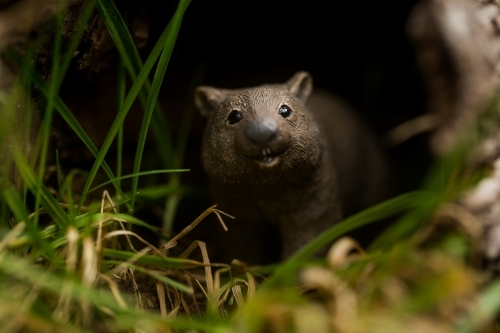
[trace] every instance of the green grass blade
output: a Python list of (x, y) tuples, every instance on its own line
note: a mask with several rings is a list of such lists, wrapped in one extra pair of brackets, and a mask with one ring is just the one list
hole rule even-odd
[[(118, 213), (88, 213), (75, 217), (75, 225), (81, 232), (85, 229), (97, 229), (100, 222), (103, 227), (111, 224), (118, 220), (122, 221), (131, 225), (137, 225), (145, 228), (161, 237), (156, 229), (152, 228), (148, 223), (129, 215)], [(50, 248), (54, 250), (66, 244), (67, 244), (67, 238), (65, 233), (58, 227), (52, 224), (34, 234), (34, 229), (27, 234), (24, 234), (10, 244), (14, 247), (30, 244), (34, 241), (32, 240), (39, 241), (45, 239), (52, 238)], [(28, 221), (22, 216), (27, 216), (26, 214), (20, 215), (22, 212), (18, 206), (13, 206), (16, 216), (19, 220)], [(12, 201), (13, 205), (17, 203), (16, 201)], [(9, 200), (12, 197), (8, 197)]]
[[(138, 258), (136, 262), (143, 264), (152, 265), (156, 267), (167, 268), (185, 269), (188, 268), (201, 267), (205, 264), (194, 260), (174, 258), (162, 256), (163, 257), (145, 254)], [(133, 252), (116, 250), (105, 248), (103, 251), (105, 256), (113, 259), (128, 260), (137, 255), (137, 253)]]
[[(52, 58), (52, 62), (50, 75), (51, 79), (48, 85), (47, 104), (45, 111), (44, 118), (40, 131), (42, 134), (41, 139), (42, 139), (38, 178), (42, 181), (45, 173), (46, 161), (50, 134), (50, 130), (52, 123), (52, 118), (54, 107), (54, 99), (57, 94), (59, 86), (59, 81), (60, 57), (62, 45), (62, 37), (60, 32), (62, 31), (62, 6), (59, 6), (55, 21), (56, 23), (53, 53)], [(34, 210), (38, 210), (39, 193), (36, 193), (37, 203)], [(35, 215), (35, 220), (38, 218)]]
[(23, 221), (25, 223), (29, 237), (33, 244), (39, 245), (44, 251), (46, 255), (52, 258), (56, 256), (55, 250), (43, 239), (42, 234), (38, 229), (34, 223), (30, 220), (26, 211), (23, 203), (18, 196), (15, 190), (12, 186), (5, 186), (2, 192), (3, 195), (2, 198), (5, 201), (16, 218), (18, 222)]
[[(100, 14), (107, 27), (110, 34), (116, 45), (122, 59), (131, 79), (135, 81), (143, 65), (139, 53), (122, 17), (113, 2), (109, 0), (100, 0), (97, 5)], [(155, 104), (154, 110), (152, 128), (157, 142), (157, 146), (161, 148), (160, 155), (166, 168), (171, 167), (169, 160), (173, 152), (172, 143), (172, 139), (168, 125), (159, 104)], [(139, 94), (139, 99), (145, 107), (150, 89), (150, 83), (147, 79), (143, 88)], [(165, 38), (170, 27), (170, 22), (156, 45), (163, 48)]]
[[(114, 222), (119, 220), (126, 223), (143, 227), (147, 229), (161, 237), (158, 232), (147, 223), (130, 215), (118, 213), (88, 213), (77, 216), (75, 219), (75, 223), (77, 228), (81, 230), (87, 229), (87, 231), (91, 231), (97, 229), (100, 222), (104, 227)], [(57, 235), (52, 233), (47, 232), (46, 237), (57, 237), (51, 242), (51, 246), (55, 249), (67, 244), (67, 239), (65, 234), (61, 232), (57, 232)]]
[(66, 176), (61, 189), (61, 193), (65, 194), (66, 200), (67, 198), (68, 210), (68, 216), (70, 216), (70, 218), (75, 218), (76, 214), (75, 208), (74, 205), (73, 184), (74, 180), (77, 175), (81, 175), (85, 176), (88, 174), (84, 171), (79, 169), (73, 169), (69, 171), (69, 172)]
[(147, 198), (153, 200), (161, 199), (168, 195), (178, 191), (178, 187), (168, 183), (165, 184), (140, 188), (138, 195), (139, 196), (143, 198)]
[(428, 219), (438, 206), (442, 199), (438, 194), (432, 194), (434, 195), (429, 195), (427, 199), (420, 202), (420, 205), (406, 214), (381, 234), (369, 247), (369, 251), (386, 250), (391, 248), (394, 244), (407, 238), (414, 234)]
[(496, 279), (483, 289), (476, 301), (476, 303), (472, 308), (471, 314), (459, 324), (456, 332), (463, 333), (468, 333), (479, 332), (486, 327), (484, 324), (493, 322), (497, 317), (497, 327), (496, 331), (498, 331), (498, 314), (500, 310), (500, 280)]
[[(33, 106), (33, 101), (26, 97), (24, 109), (26, 113), (25, 118), (25, 124), (23, 130), (22, 147), (29, 147), (31, 144), (31, 130), (33, 126), (34, 115)], [(32, 77), (29, 72), (22, 68), (19, 75), (20, 79), (21, 87), (24, 87), (25, 96), (32, 96), (33, 91), (33, 82)], [(22, 198), (22, 202), (26, 203), (28, 190), (24, 183), (21, 188)], [(33, 53), (31, 46), (27, 52), (26, 59), (33, 59)], [(29, 149), (25, 149), (25, 157), (28, 162), (31, 158)]]
[(57, 224), (64, 230), (66, 226), (71, 224), (71, 220), (69, 218), (46, 187), (43, 184), (41, 180), (37, 178), (33, 171), (25, 160), (23, 155), (20, 152), (14, 151), (14, 155), (17, 166), (20, 173), (27, 186), (34, 194), (37, 193), (40, 198), (40, 202)]
[(151, 231), (157, 234), (157, 231), (153, 228), (147, 223), (137, 218), (130, 215), (119, 213), (94, 213), (92, 214), (83, 214), (75, 218), (77, 227), (82, 228), (88, 227), (95, 224), (100, 221), (107, 220), (121, 220), (125, 222), (133, 224), (146, 228)]
[[(95, 145), (77, 120), (69, 109), (59, 96), (56, 96), (54, 99), (56, 109), (61, 116), (87, 147), (96, 158), (98, 156), (99, 152)], [(44, 94), (49, 94), (47, 85), (43, 79), (36, 73), (32, 70), (34, 82), (37, 86)], [(102, 166), (104, 170), (110, 179), (114, 179), (115, 177), (112, 171), (109, 167), (105, 161), (103, 161)], [(124, 198), (124, 194), (119, 185), (114, 183), (115, 188), (120, 197)], [(129, 209), (131, 208), (130, 204), (126, 205)]]
[[(90, 18), (95, 6), (95, 0), (93, 0), (84, 5), (83, 13), (80, 16), (80, 21), (73, 33), (71, 40), (64, 55), (60, 57), (62, 46), (62, 39), (61, 34), (57, 33), (56, 34), (54, 51), (52, 61), (51, 79), (49, 84), (48, 91), (45, 95), (48, 101), (46, 111), (47, 115), (46, 126), (50, 126), (51, 124), (52, 113), (56, 103), (55, 99), (58, 98), (58, 93), (65, 75), (75, 51), (86, 28), (86, 24)], [(56, 32), (62, 31), (63, 16), (62, 9), (61, 13), (58, 15)], [(56, 151), (58, 184), (61, 184), (58, 155)], [(45, 145), (42, 145), (41, 157), (41, 161), (45, 161), (46, 157), (46, 150)], [(40, 166), (40, 172), (43, 172), (45, 166), (45, 162), (42, 162)], [(46, 137), (47, 133), (42, 136)]]
[(57, 200), (60, 202), (62, 202), (62, 195), (61, 191), (62, 185), (62, 173), (60, 165), (59, 156), (59, 151), (60, 150), (56, 149), (56, 167), (57, 183), (57, 187), (58, 191), (57, 196)]
[(79, 211), (83, 203), (87, 193), (94, 178), (99, 168), (104, 161), (104, 158), (132, 105), (135, 99), (138, 95), (143, 85), (146, 81), (148, 75), (161, 52), (161, 45), (157, 44), (153, 49), (132, 86), (124, 101), (121, 109), (118, 113), (109, 131), (97, 156), (93, 166), (89, 173), (89, 177), (83, 191), (79, 204)]
[(431, 195), (427, 192), (411, 192), (399, 196), (367, 209), (350, 217), (326, 230), (300, 249), (278, 268), (267, 282), (263, 285), (267, 288), (274, 288), (280, 285), (285, 281), (287, 277), (294, 276), (294, 271), (303, 264), (315, 253), (325, 246), (329, 244), (337, 238), (349, 231), (353, 230), (367, 224), (378, 221), (403, 211), (411, 209), (417, 208)]
[(190, 170), (188, 169), (169, 169), (167, 170), (156, 170), (141, 172), (135, 174), (131, 174), (120, 177), (115, 178), (98, 185), (94, 187), (89, 190), (89, 193), (97, 189), (114, 182), (116, 181), (117, 182), (124, 179), (136, 177), (141, 176), (157, 174), (184, 172), (188, 172)]
[(98, 306), (105, 306), (120, 312), (120, 307), (111, 295), (103, 290), (92, 289), (82, 283), (70, 278), (56, 274), (32, 264), (27, 260), (18, 257), (4, 252), (0, 258), (0, 270), (8, 275), (34, 285), (37, 288), (42, 288), (56, 294), (60, 294), (62, 285), (71, 284), (72, 290), (72, 299), (89, 301)]
[[(55, 30), (54, 45), (52, 57), (49, 86), (48, 88), (49, 92), (46, 96), (47, 102), (43, 121), (40, 129), (42, 144), (41, 142), (41, 147), (39, 165), (39, 172), (38, 176), (40, 183), (43, 183), (45, 172), (49, 141), (55, 102), (60, 87), (74, 50), (70, 49), (66, 58), (67, 60), (63, 62), (66, 68), (61, 68), (62, 36), (64, 13), (64, 3), (61, 2), (57, 11), (55, 23), (56, 25)], [(36, 212), (34, 220), (36, 225), (38, 220), (38, 209), (40, 202), (41, 191), (39, 192), (42, 187), (39, 187), (35, 195), (36, 199), (35, 204), (35, 212)], [(78, 40), (70, 45), (75, 48), (76, 48)], [(80, 33), (83, 33), (84, 27), (79, 27)]]
[[(133, 102), (139, 93), (147, 79), (147, 77), (160, 53), (162, 50), (164, 44), (162, 38), (160, 39), (153, 49), (132, 86), (123, 104), (122, 108), (115, 119), (106, 137), (99, 153), (89, 174), (89, 177), (83, 191), (79, 204), (79, 209), (82, 206), (89, 188), (111, 145)], [(168, 27), (162, 35), (163, 39), (167, 37)], [(101, 4), (102, 0), (98, 1), (98, 9)]]
[(97, 0), (97, 8), (101, 17), (103, 20), (122, 58), (124, 66), (130, 71), (132, 71), (133, 78), (137, 77), (142, 64), (136, 60), (141, 58), (130, 33), (124, 21), (114, 3), (112, 0)]
[[(138, 143), (136, 151), (136, 155), (134, 163), (133, 173), (139, 173), (147, 134), (155, 105), (156, 105), (158, 96), (172, 52), (176, 41), (184, 13), (190, 1), (181, 1), (181, 2), (171, 21), (170, 25), (163, 49), (156, 71), (150, 91), (147, 102)], [(138, 181), (139, 177), (134, 177), (132, 180), (132, 193), (137, 192)], [(134, 207), (134, 200), (132, 200), (132, 207)]]
[(145, 269), (140, 266), (135, 265), (121, 261), (108, 260), (110, 261), (106, 262), (114, 265), (124, 265), (131, 268), (135, 271), (141, 272), (154, 278), (155, 279), (175, 288), (180, 291), (185, 292), (192, 295), (193, 289), (175, 280), (170, 279), (166, 277), (148, 269)]
[[(58, 274), (42, 268), (38, 265), (32, 263), (28, 260), (23, 259), (8, 253), (3, 253), (0, 257), (0, 271), (3, 276), (9, 276), (12, 286), (21, 283), (35, 290), (41, 291), (45, 298), (61, 295), (63, 286), (72, 291), (67, 294), (74, 304), (81, 304), (89, 303), (94, 308), (97, 315), (95, 321), (103, 327), (105, 331), (122, 332), (129, 332), (151, 328), (156, 332), (158, 328), (165, 329), (171, 328), (183, 331), (193, 329), (205, 332), (226, 332), (225, 325), (216, 321), (200, 320), (196, 318), (187, 318), (179, 315), (176, 319), (165, 318), (155, 313), (149, 313), (140, 308), (134, 308), (132, 304), (124, 308), (106, 287), (102, 288), (92, 288), (75, 277), (68, 274)], [(64, 322), (56, 318), (52, 318), (57, 332), (91, 332), (87, 329), (80, 330), (80, 326), (72, 321)], [(49, 311), (40, 313), (40, 309), (36, 309), (33, 318), (39, 322), (43, 322), (44, 318), (50, 317), (50, 308)], [(23, 310), (15, 315), (24, 315)], [(128, 295), (122, 292), (122, 296)]]
[(386, 250), (399, 241), (403, 241), (415, 233), (428, 219), (437, 208), (440, 203), (454, 200), (458, 194), (463, 193), (464, 188), (464, 184), (472, 185), (472, 181), (466, 177), (460, 177), (460, 179), (453, 179), (454, 176), (460, 173), (471, 150), (477, 143), (478, 137), (471, 134), (464, 139), (453, 152), (444, 158), (436, 160), (425, 178), (421, 188), (431, 195), (426, 200), (421, 203), (420, 207), (406, 214), (390, 227), (381, 234), (370, 246), (370, 250)]
[[(122, 58), (120, 58), (120, 63), (118, 68), (117, 83), (117, 113), (122, 108), (125, 97), (126, 92), (126, 88), (125, 69), (123, 65)], [(116, 169), (117, 178), (120, 178), (122, 175), (123, 149), (123, 125), (119, 128), (117, 142), (117, 171)], [(117, 185), (121, 187), (121, 182), (119, 179)]]

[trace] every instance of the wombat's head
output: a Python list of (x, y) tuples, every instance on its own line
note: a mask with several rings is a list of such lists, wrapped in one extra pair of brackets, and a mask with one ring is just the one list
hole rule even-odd
[(308, 175), (318, 166), (321, 150), (317, 126), (305, 105), (312, 91), (312, 78), (307, 72), (298, 72), (285, 84), (265, 85), (252, 88), (232, 90), (203, 86), (197, 88), (195, 92), (195, 103), (202, 115), (208, 118), (202, 146), (202, 161), (206, 171), (213, 180), (231, 183), (277, 184), (302, 179)]

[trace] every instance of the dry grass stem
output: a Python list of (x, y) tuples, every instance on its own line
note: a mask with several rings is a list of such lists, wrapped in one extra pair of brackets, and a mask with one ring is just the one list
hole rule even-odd
[(9, 247), (23, 232), (25, 230), (26, 226), (25, 222), (18, 222), (0, 241), (0, 255), (2, 254), (1, 253), (4, 249)]
[[(115, 281), (113, 281), (113, 279), (109, 277), (104, 274), (99, 274), (99, 279), (102, 279), (107, 284), (111, 291), (115, 299), (121, 308), (127, 308), (127, 304), (126, 303), (123, 299), (120, 292), (119, 288)], [(110, 315), (114, 315), (111, 311)]]
[(424, 132), (432, 130), (438, 126), (438, 117), (433, 114), (425, 114), (405, 122), (401, 124), (389, 131), (385, 133), (383, 139), (389, 147), (393, 147), (398, 145), (406, 141), (414, 136)]
[(327, 259), (329, 264), (332, 268), (337, 269), (341, 268), (341, 267), (359, 259), (360, 255), (364, 255), (364, 251), (357, 242), (353, 239), (349, 237), (342, 237), (333, 244), (330, 248), (327, 254)]
[(203, 219), (212, 213), (216, 214), (221, 224), (226, 231), (228, 230), (221, 217), (220, 214), (222, 214), (233, 219), (234, 217), (219, 210), (215, 209), (216, 205), (210, 207), (206, 210), (194, 221), (182, 230), (179, 234), (174, 237), (164, 245), (160, 247), (160, 250), (165, 250), (174, 247), (176, 244), (178, 239), (182, 238), (184, 236), (194, 229)]

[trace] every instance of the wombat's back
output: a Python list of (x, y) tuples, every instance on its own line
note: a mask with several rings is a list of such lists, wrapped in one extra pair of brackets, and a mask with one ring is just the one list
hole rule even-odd
[(326, 92), (318, 91), (313, 93), (307, 104), (323, 135), (325, 150), (334, 162), (337, 171), (340, 196), (342, 201), (343, 215), (345, 217), (388, 198), (388, 170), (386, 160), (377, 140), (349, 107), (343, 102)]

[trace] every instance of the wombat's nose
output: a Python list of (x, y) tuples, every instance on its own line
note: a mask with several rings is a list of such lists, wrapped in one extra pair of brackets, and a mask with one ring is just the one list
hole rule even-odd
[(269, 143), (276, 135), (278, 132), (278, 125), (273, 119), (267, 118), (258, 119), (253, 121), (246, 126), (245, 133), (246, 138), (254, 143), (263, 144)]

